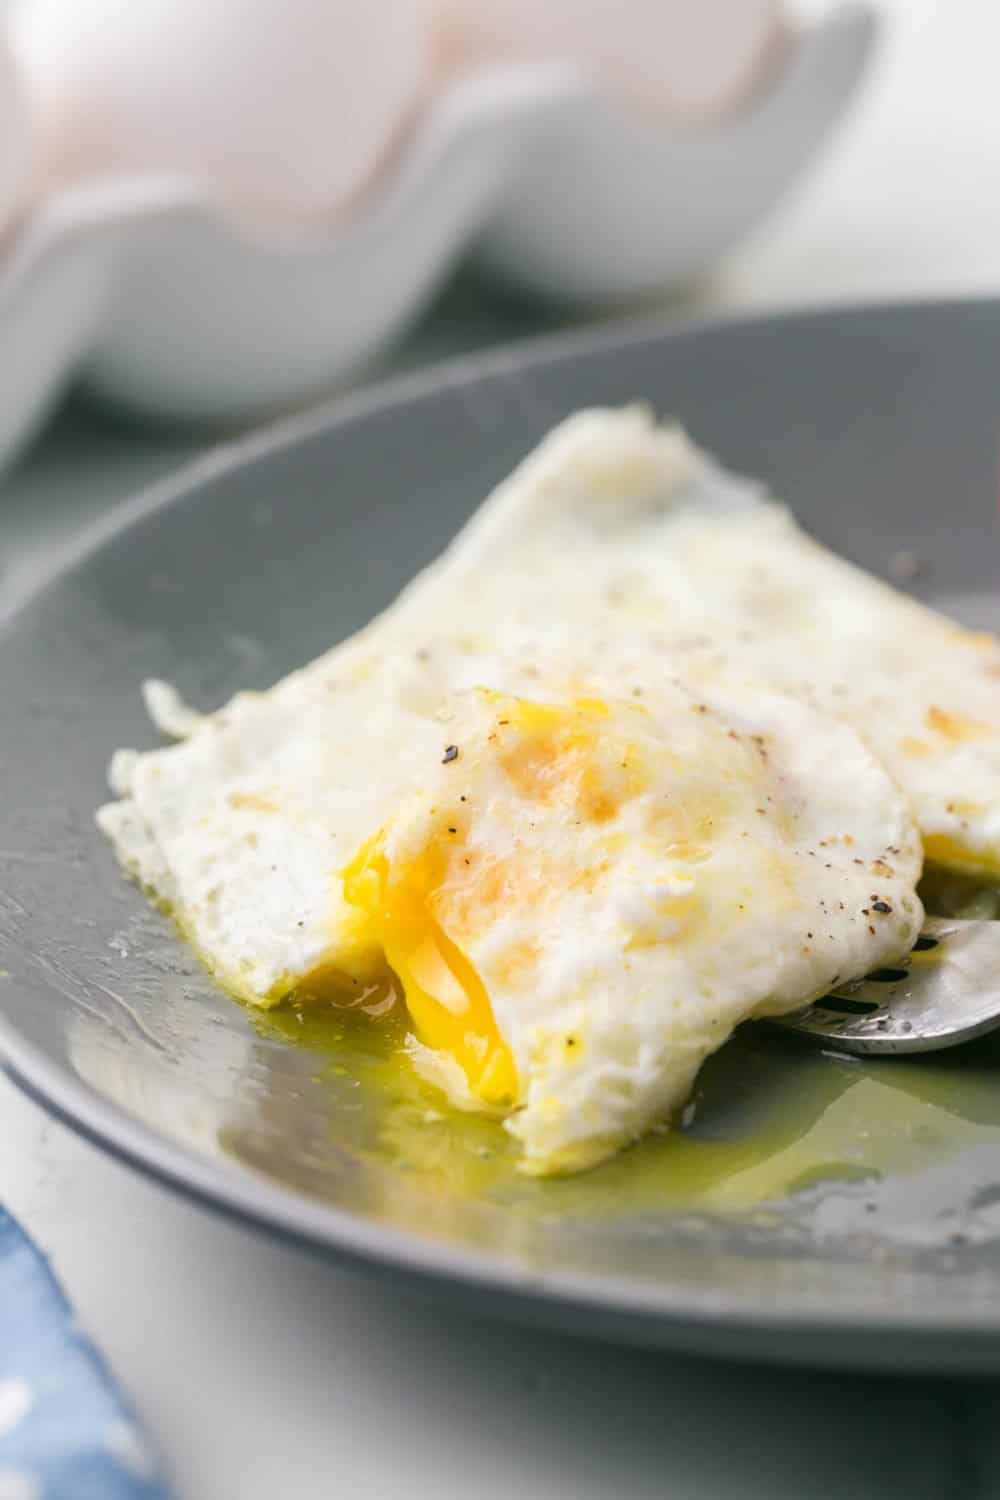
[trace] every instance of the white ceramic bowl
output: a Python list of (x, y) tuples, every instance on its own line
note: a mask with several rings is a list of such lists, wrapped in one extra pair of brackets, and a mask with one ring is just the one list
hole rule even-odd
[(671, 289), (708, 265), (749, 230), (804, 168), (849, 99), (866, 61), (876, 28), (868, 7), (850, 4), (803, 32), (770, 92), (739, 118), (709, 130), (673, 133), (626, 116), (599, 96), (572, 66), (538, 65), (484, 71), (453, 84), (430, 108), (403, 155), (349, 221), (327, 235), (264, 241), (233, 226), (191, 182), (175, 177), (120, 178), (40, 202), (0, 250), (0, 462), (7, 460), (33, 432), (67, 382), (79, 377), (115, 404), (171, 420), (248, 421), (313, 397), (356, 373), (405, 331), (459, 256), (472, 250), (495, 275), (542, 298), (577, 305), (624, 303)]

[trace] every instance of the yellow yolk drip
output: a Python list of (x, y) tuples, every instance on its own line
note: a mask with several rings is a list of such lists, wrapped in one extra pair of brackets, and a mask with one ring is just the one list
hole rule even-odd
[(378, 836), (365, 844), (343, 873), (345, 897), (361, 916), (357, 937), (361, 943), (379, 947), (403, 987), (406, 1003), (417, 1038), (427, 1046), (452, 1057), (460, 1065), (471, 1091), (489, 1105), (510, 1107), (517, 1101), (518, 1081), (513, 1059), (497, 1028), (487, 990), (471, 962), (447, 934), (434, 914), (434, 894), (441, 882), (445, 863), (443, 854), (433, 846), (400, 871), (390, 867)]
[(1000, 864), (995, 855), (987, 851), (983, 852), (966, 846), (958, 839), (946, 834), (932, 834), (925, 836), (923, 843), (925, 858), (929, 864), (935, 864), (995, 880), (1000, 878)]

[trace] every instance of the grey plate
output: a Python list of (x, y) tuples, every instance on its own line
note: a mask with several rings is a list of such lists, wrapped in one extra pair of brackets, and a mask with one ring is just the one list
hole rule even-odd
[[(387, 1101), (316, 1054), (267, 1039), (190, 964), (166, 927), (121, 879), (92, 822), (112, 746), (153, 743), (136, 691), (144, 675), (170, 677), (195, 702), (213, 706), (239, 687), (263, 686), (361, 622), (437, 551), (486, 491), (562, 416), (582, 404), (648, 397), (737, 469), (767, 477), (822, 539), (879, 572), (902, 547), (927, 565), (916, 586), (982, 624), (997, 623), (996, 429), (1000, 386), (1000, 303), (846, 310), (669, 330), (642, 327), (465, 361), (375, 392), (224, 451), (118, 513), (70, 568), (0, 623), (3, 796), (0, 805), (0, 1051), (8, 1073), (73, 1127), (169, 1184), (259, 1226), (491, 1311), (599, 1334), (713, 1353), (899, 1368), (1000, 1369), (1000, 1112), (996, 1048), (984, 1042), (939, 1073), (881, 1073), (858, 1091), (848, 1063), (813, 1061), (778, 1040), (742, 1041), (709, 1079), (698, 1135), (753, 1134), (755, 1113), (808, 1076), (794, 1125), (782, 1125), (775, 1150), (790, 1150), (823, 1120), (842, 1119), (846, 1157), (771, 1205), (671, 1205), (653, 1155), (592, 1174), (583, 1185), (442, 1177), (433, 1163), (386, 1151)], [(902, 1171), (873, 1175), (859, 1150), (867, 1098), (920, 1092), (935, 1102), (883, 1127), (901, 1133)]]

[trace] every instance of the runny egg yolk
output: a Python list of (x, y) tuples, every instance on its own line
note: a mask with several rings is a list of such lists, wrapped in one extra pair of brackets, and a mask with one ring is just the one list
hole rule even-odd
[(444, 930), (433, 911), (434, 892), (440, 885), (445, 860), (441, 851), (433, 844), (412, 862), (398, 870), (390, 866), (379, 835), (366, 843), (344, 871), (344, 893), (362, 917), (356, 935), (362, 944), (378, 947), (403, 986), (406, 1003), (417, 1037), (425, 1045), (452, 1057), (461, 1067), (471, 1091), (489, 1105), (509, 1107), (517, 1101), (518, 1083), (514, 1061), (496, 1026), (488, 993), (472, 963)]
[[(454, 938), (489, 920), (501, 907), (510, 910), (543, 901), (546, 878), (555, 889), (563, 872), (546, 870), (540, 853), (463, 857), (458, 880), (455, 873), (460, 817), (428, 839), (418, 854), (403, 861), (388, 857), (384, 831), (367, 841), (342, 873), (344, 896), (356, 914), (350, 940), (363, 952), (379, 952), (401, 983), (415, 1034), (424, 1045), (457, 1061), (472, 1093), (488, 1105), (509, 1108), (518, 1102), (519, 1084), (515, 1062), (497, 1027), (488, 991), (471, 960)], [(600, 698), (578, 698), (567, 704), (549, 704), (478, 690), (479, 699), (490, 708), (491, 722), (483, 727), (485, 754), (497, 769), (514, 802), (532, 811), (577, 826), (610, 824), (623, 800), (642, 784), (643, 768), (628, 743), (615, 744), (612, 778), (598, 751), (610, 710)], [(583, 866), (574, 877), (585, 881), (593, 872)]]

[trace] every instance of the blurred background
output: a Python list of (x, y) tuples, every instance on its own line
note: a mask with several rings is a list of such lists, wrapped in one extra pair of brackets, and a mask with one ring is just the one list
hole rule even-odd
[(989, 188), (1000, 154), (992, 78), (1000, 21), (988, 0), (618, 0), (383, 0), (6, 0), (0, 43), (0, 462), (9, 467), (38, 434), (67, 390), (88, 392), (110, 412), (205, 437), (239, 428), (392, 370), (508, 339), (653, 310), (669, 316), (835, 299), (988, 290), (995, 286), (1000, 210)]

